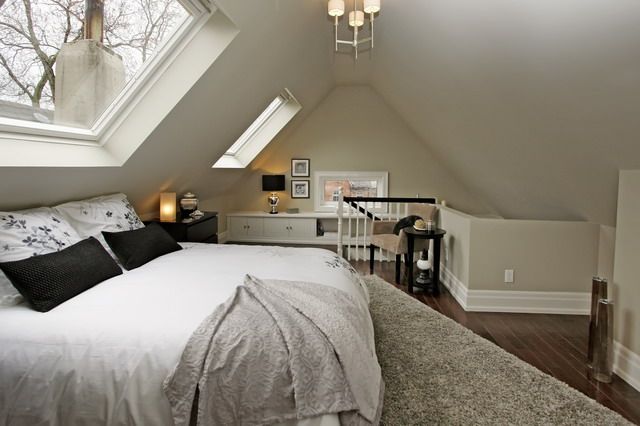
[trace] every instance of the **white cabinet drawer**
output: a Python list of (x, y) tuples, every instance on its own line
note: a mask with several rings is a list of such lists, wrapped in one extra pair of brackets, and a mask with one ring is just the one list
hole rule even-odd
[(264, 236), (268, 238), (289, 238), (289, 221), (285, 218), (282, 219), (273, 217), (275, 218), (264, 218)]
[(295, 239), (310, 239), (316, 237), (317, 227), (315, 219), (310, 219), (303, 218), (299, 219), (289, 219), (289, 237)]
[(230, 216), (228, 223), (229, 223), (230, 239), (244, 239), (258, 237), (263, 237), (263, 218), (232, 217)]
[(247, 218), (247, 236), (252, 237), (258, 237), (263, 236), (263, 230), (264, 222), (262, 218)]
[(318, 220), (334, 219), (325, 214), (320, 217), (315, 217), (309, 213), (300, 215), (283, 213), (277, 214), (269, 214), (265, 212), (247, 212), (245, 213), (232, 213), (227, 216), (228, 241), (264, 243), (269, 244), (335, 244), (334, 240), (325, 236), (317, 236), (317, 230)]

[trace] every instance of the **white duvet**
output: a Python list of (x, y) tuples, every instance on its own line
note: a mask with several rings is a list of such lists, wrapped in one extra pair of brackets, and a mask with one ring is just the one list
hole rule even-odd
[[(367, 296), (354, 271), (333, 253), (321, 249), (192, 244), (184, 250), (163, 256), (139, 268), (104, 282), (47, 313), (38, 313), (23, 305), (0, 308), (0, 424), (14, 425), (103, 425), (107, 424), (172, 425), (169, 404), (162, 391), (162, 382), (177, 363), (189, 337), (205, 317), (227, 299), (248, 273), (260, 278), (307, 281), (332, 286), (362, 298)], [(335, 424), (336, 416), (325, 416), (302, 424)]]

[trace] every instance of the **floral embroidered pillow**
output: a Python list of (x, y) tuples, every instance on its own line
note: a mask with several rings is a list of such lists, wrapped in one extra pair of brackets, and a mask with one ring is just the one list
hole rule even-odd
[[(35, 209), (13, 212), (0, 212), (0, 262), (5, 262), (21, 260), (30, 257), (59, 251), (80, 241), (81, 237), (63, 217), (50, 208)], [(9, 282), (5, 275), (0, 271), (0, 306), (12, 305), (20, 301), (17, 291)]]
[(101, 239), (103, 231), (108, 232), (116, 232), (133, 230), (143, 228), (144, 225), (127, 199), (126, 195), (120, 193), (78, 201), (71, 202), (56, 206), (54, 210), (59, 213), (75, 228), (79, 235), (83, 238), (93, 237)]

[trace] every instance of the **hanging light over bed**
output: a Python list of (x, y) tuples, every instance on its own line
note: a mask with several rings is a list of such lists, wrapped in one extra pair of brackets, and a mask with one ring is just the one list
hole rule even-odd
[[(381, 8), (381, 4), (380, 0), (363, 0), (363, 10), (358, 10), (358, 0), (353, 0), (353, 9), (348, 15), (348, 22), (354, 31), (354, 35), (353, 40), (342, 40), (338, 39), (338, 30), (339, 20), (345, 13), (345, 0), (328, 0), (328, 14), (334, 18), (334, 28), (335, 50), (337, 53), (340, 44), (348, 45), (352, 46), (356, 60), (358, 57), (358, 48), (361, 44), (370, 43), (371, 49), (374, 47), (374, 24), (375, 14), (379, 12)], [(369, 14), (371, 36), (363, 39), (359, 39), (359, 29), (365, 24), (365, 14)]]

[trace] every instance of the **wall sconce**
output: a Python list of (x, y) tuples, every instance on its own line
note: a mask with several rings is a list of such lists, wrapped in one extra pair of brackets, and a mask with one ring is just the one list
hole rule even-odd
[(176, 192), (168, 192), (166, 193), (160, 193), (160, 222), (176, 222)]

